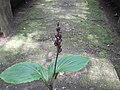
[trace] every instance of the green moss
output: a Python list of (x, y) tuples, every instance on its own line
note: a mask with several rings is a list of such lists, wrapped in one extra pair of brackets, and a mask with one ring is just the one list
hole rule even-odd
[(113, 62), (113, 64), (118, 74), (120, 80), (120, 60), (119, 62), (120, 59), (116, 60)]

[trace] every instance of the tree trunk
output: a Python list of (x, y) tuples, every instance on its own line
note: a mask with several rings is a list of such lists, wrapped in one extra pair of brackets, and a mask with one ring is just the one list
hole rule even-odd
[(0, 32), (3, 33), (4, 37), (8, 36), (11, 32), (13, 29), (12, 25), (13, 25), (12, 21), (13, 17), (10, 3), (10, 0), (0, 0)]
[(10, 0), (11, 4), (11, 7), (15, 7), (16, 6), (21, 2), (24, 0)]

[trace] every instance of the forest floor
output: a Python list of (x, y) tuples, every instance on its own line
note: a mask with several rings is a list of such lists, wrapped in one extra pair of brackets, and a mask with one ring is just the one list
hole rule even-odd
[[(55, 84), (55, 90), (120, 90), (120, 81), (117, 74), (115, 68), (117, 69), (117, 72), (119, 72), (120, 56), (120, 40), (118, 36), (115, 31), (110, 30), (111, 26), (109, 25), (110, 21), (105, 17), (104, 8), (102, 5), (106, 3), (102, 3), (100, 8), (98, 0), (33, 0), (22, 6), (24, 8), (16, 9), (15, 18), (15, 27), (17, 27), (16, 33), (8, 40), (4, 43), (1, 44), (0, 53), (0, 70), (1, 72), (6, 68), (18, 62), (29, 61), (39, 63), (46, 66), (55, 58), (56, 50), (54, 43), (54, 37), (56, 25), (56, 21), (60, 21), (61, 28), (63, 36), (62, 48), (63, 50), (60, 56), (73, 54), (74, 55), (84, 55), (89, 57), (91, 61), (87, 67), (83, 70), (78, 72), (66, 73), (61, 73), (58, 78)], [(44, 85), (44, 84), (39, 81), (35, 81), (30, 83), (15, 85), (5, 83), (0, 79), (0, 90), (47, 90)], [(102, 7), (103, 11), (100, 10)]]
[(106, 19), (108, 20), (106, 20), (109, 25), (110, 25), (110, 29), (113, 36), (113, 37), (117, 38), (115, 40), (109, 48), (109, 53), (110, 51), (109, 56), (109, 58), (111, 58), (112, 63), (114, 66), (118, 74), (120, 80), (120, 38), (119, 40), (120, 35), (119, 30), (120, 30), (118, 25), (118, 21), (120, 14), (120, 10), (114, 3), (105, 1), (103, 0), (101, 0), (100, 3), (101, 8), (106, 16)]

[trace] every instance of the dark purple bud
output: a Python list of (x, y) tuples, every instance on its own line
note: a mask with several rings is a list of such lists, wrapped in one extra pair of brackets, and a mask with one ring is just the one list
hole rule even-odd
[(55, 38), (59, 37), (57, 36), (59, 35), (55, 35)]
[(60, 53), (62, 50), (61, 46), (62, 38), (62, 32), (59, 30), (61, 30), (59, 22), (57, 22), (57, 28), (56, 29), (57, 33), (55, 35), (55, 40), (54, 44), (57, 48), (58, 53)]
[(56, 41), (59, 42), (59, 37), (58, 38), (57, 36)]
[(58, 46), (58, 44), (56, 40), (54, 43), (55, 46)]
[(59, 33), (60, 34), (62, 34), (61, 30)]
[(60, 39), (58, 43), (61, 44), (62, 40)]
[(57, 22), (57, 26), (59, 26), (59, 22)]
[(61, 48), (61, 45), (58, 47)]
[(59, 32), (61, 28), (60, 27), (59, 25), (56, 29), (57, 32)]
[(62, 37), (62, 35), (60, 33), (59, 36), (60, 40)]
[(59, 53), (62, 52), (62, 48), (60, 48), (59, 51)]

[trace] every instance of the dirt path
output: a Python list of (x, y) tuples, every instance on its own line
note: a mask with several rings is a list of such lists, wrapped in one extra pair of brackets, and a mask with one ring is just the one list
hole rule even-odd
[[(55, 51), (56, 51), (53, 43), (54, 41), (55, 26), (57, 21), (60, 21), (61, 26), (63, 34), (63, 44), (62, 46), (63, 50), (60, 56), (64, 55), (73, 54), (81, 55), (79, 54), (86, 55), (91, 58), (91, 60), (90, 64), (83, 70), (79, 72), (71, 73), (61, 73), (58, 78), (58, 81), (56, 81), (55, 90), (119, 90), (120, 88), (120, 82), (117, 75), (115, 70), (108, 57), (108, 52), (109, 46), (115, 40), (109, 30), (109, 27), (105, 21), (104, 17), (101, 12), (98, 6), (98, 1), (94, 0), (35, 0), (27, 10), (19, 12), (19, 14), (23, 13), (24, 17), (20, 16), (18, 20), (20, 19), (20, 25), (15, 35), (5, 44), (1, 47), (0, 52), (0, 65), (1, 71), (8, 67), (9, 66), (15, 63), (23, 61), (31, 61), (39, 63), (46, 66), (54, 59)], [(7, 84), (2, 81), (0, 81), (0, 85), (1, 89), (0, 90), (47, 90), (44, 85), (38, 81), (37, 81), (30, 83), (18, 85)]]

